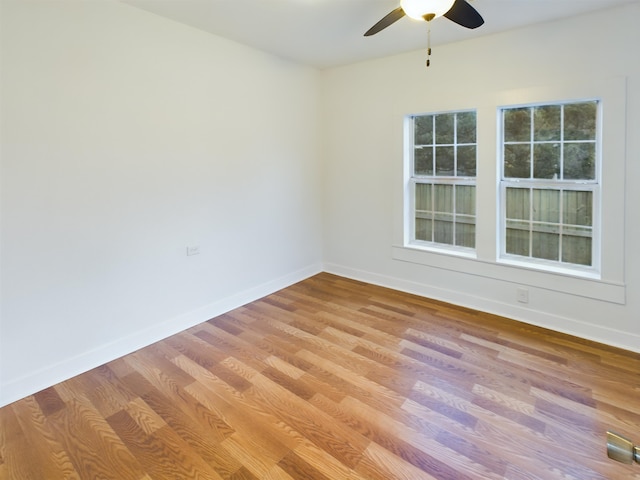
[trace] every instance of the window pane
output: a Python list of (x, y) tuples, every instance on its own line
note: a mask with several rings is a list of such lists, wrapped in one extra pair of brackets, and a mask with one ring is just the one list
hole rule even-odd
[(459, 216), (456, 221), (456, 245), (471, 248), (475, 248), (475, 217)]
[(522, 145), (504, 145), (504, 178), (530, 178), (530, 166), (531, 162), (530, 155), (530, 144), (526, 144)]
[(563, 191), (563, 223), (566, 225), (575, 225), (592, 226), (592, 215), (593, 193), (589, 191)]
[(462, 112), (457, 114), (457, 144), (466, 143), (476, 143), (476, 116), (475, 112)]
[(418, 240), (428, 241), (432, 241), (432, 220), (424, 218), (416, 217), (415, 222), (415, 239)]
[(423, 211), (427, 211), (431, 212), (432, 210), (431, 192), (432, 186), (431, 184), (415, 184), (415, 206), (416, 210)]
[(533, 221), (560, 223), (560, 192), (556, 190), (540, 189), (533, 189)]
[(595, 143), (587, 142), (589, 143), (567, 143), (564, 147), (564, 172), (563, 170), (564, 179), (579, 180), (577, 179), (591, 180), (595, 179)]
[(590, 236), (579, 236), (565, 235), (563, 237), (562, 260), (564, 262), (590, 266), (592, 263), (591, 259), (592, 257), (592, 240)]
[(422, 148), (415, 148), (414, 153), (414, 175), (421, 175), (425, 176), (429, 175), (433, 175), (433, 147), (426, 147)]
[(530, 193), (529, 189), (507, 188), (506, 191), (506, 219), (513, 219), (530, 220)]
[(436, 137), (436, 144), (454, 144), (454, 122), (455, 114), (451, 113), (449, 114), (440, 114), (436, 116), (436, 125), (435, 129)]
[(531, 117), (529, 108), (504, 109), (504, 142), (527, 142), (531, 140)]
[(535, 231), (532, 234), (532, 257), (550, 260), (559, 260), (559, 241), (560, 237), (558, 234), (546, 233)]
[(455, 176), (454, 167), (454, 147), (447, 146), (447, 147), (442, 146), (438, 146), (436, 149), (436, 176)]
[(434, 200), (435, 206), (434, 211), (439, 212), (449, 213), (453, 213), (453, 186), (449, 185), (440, 185), (436, 184), (434, 187)]
[(458, 146), (457, 151), (457, 176), (474, 177), (476, 176), (476, 145), (471, 146)]
[(565, 140), (595, 140), (596, 136), (597, 102), (585, 102), (565, 105), (564, 112), (564, 134)]
[(528, 222), (521, 222), (507, 221), (506, 236), (506, 253), (523, 256), (529, 256), (529, 237), (530, 235)]
[(534, 144), (534, 178), (547, 179), (557, 179), (560, 173), (560, 154), (561, 150), (559, 144), (555, 143), (546, 143), (542, 144)]
[(453, 245), (453, 215), (443, 214), (436, 214), (434, 217), (434, 241), (438, 243)]
[(469, 215), (475, 215), (475, 186), (456, 186), (456, 213), (460, 214)]
[(542, 106), (534, 108), (534, 140), (537, 141), (561, 140), (561, 105), (550, 105), (548, 106)]
[(414, 145), (429, 145), (433, 144), (433, 115), (426, 115), (424, 116), (420, 116), (414, 117)]

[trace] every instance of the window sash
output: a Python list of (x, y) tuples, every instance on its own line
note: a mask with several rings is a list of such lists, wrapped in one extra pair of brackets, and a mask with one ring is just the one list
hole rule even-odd
[(575, 101), (503, 107), (500, 111), (501, 125), (501, 179), (519, 179), (523, 180), (544, 179), (598, 183), (598, 158), (600, 101), (592, 99)]
[[(476, 183), (474, 179), (440, 178), (412, 178), (409, 183), (410, 187), (410, 244), (416, 245), (460, 249), (470, 251), (475, 250), (476, 240)], [(430, 186), (430, 189), (425, 189), (421, 192), (420, 186)], [(439, 197), (438, 193), (446, 194), (448, 198)]]
[[(500, 186), (500, 258), (541, 265), (559, 266), (569, 268), (595, 270), (599, 268), (599, 220), (597, 215), (600, 198), (600, 186), (596, 184), (569, 184), (565, 182), (545, 183), (530, 181), (503, 181)], [(536, 209), (535, 192), (558, 192), (557, 201), (557, 212), (546, 210)], [(582, 213), (567, 203), (567, 194), (575, 193), (588, 193), (591, 197), (588, 214)], [(522, 191), (528, 202), (519, 212), (509, 211), (508, 194), (509, 189)], [(553, 252), (549, 250), (552, 236), (558, 242)], [(519, 247), (517, 240), (516, 230), (521, 232)], [(514, 235), (510, 239), (506, 237), (508, 229)], [(589, 249), (588, 262), (584, 249)], [(544, 242), (545, 235), (549, 242)], [(581, 204), (580, 210), (586, 208)]]

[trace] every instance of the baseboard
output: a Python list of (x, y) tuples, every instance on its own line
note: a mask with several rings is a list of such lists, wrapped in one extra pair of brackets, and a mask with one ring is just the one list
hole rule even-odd
[(532, 325), (563, 333), (634, 352), (640, 353), (640, 335), (591, 324), (574, 319), (495, 301), (430, 285), (426, 285), (399, 278), (351, 268), (329, 263), (324, 265), (325, 272), (364, 282), (450, 303), (488, 313), (502, 316)]
[(0, 407), (8, 404), (116, 359), (215, 317), (301, 281), (322, 271), (321, 264), (316, 264), (253, 287), (194, 310), (139, 331), (128, 336), (49, 366), (13, 381), (0, 385)]

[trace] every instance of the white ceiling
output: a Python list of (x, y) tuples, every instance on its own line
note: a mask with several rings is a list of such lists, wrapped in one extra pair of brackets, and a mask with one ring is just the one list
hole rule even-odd
[[(399, 5), (399, 0), (121, 0), (126, 3), (191, 26), (297, 62), (321, 68), (332, 67), (409, 51), (426, 48), (426, 23), (412, 20), (406, 17), (374, 36), (364, 38), (363, 33), (381, 18)], [(531, 24), (578, 15), (623, 4), (634, 3), (639, 0), (469, 0), (485, 19), (485, 24), (476, 30), (466, 29), (444, 18), (433, 20), (431, 27), (432, 46), (443, 44), (520, 27)]]

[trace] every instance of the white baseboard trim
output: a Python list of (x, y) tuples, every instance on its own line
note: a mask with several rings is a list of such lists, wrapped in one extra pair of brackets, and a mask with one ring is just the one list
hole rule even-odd
[(458, 291), (453, 291), (435, 286), (422, 284), (396, 277), (388, 276), (330, 263), (324, 265), (324, 272), (396, 290), (442, 301), (484, 312), (501, 316), (532, 325), (567, 334), (627, 350), (640, 353), (640, 334), (634, 334), (584, 322), (570, 318), (551, 314), (471, 295)]
[(52, 365), (47, 366), (19, 379), (0, 385), (0, 407), (8, 404), (128, 354), (246, 304), (268, 295), (321, 272), (323, 267), (319, 264), (315, 264), (214, 302), (134, 333), (128, 336), (106, 344)]

